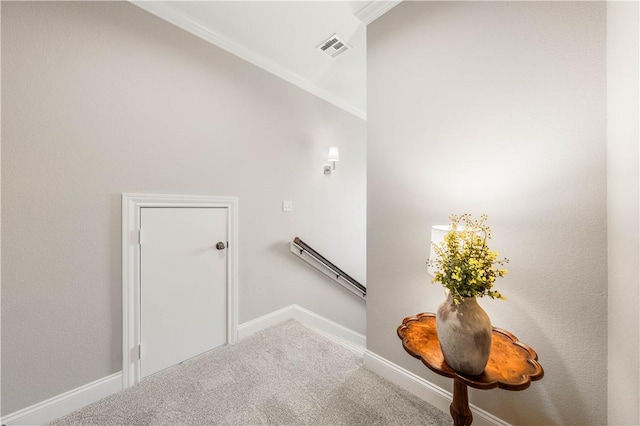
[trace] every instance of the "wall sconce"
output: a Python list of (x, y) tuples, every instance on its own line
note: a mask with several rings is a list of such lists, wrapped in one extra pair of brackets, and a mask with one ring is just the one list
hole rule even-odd
[[(436, 260), (436, 254), (433, 245), (440, 246), (444, 241), (445, 236), (449, 233), (451, 229), (451, 225), (437, 225), (433, 226), (432, 225), (431, 236), (430, 252), (429, 259), (432, 260)], [(436, 268), (429, 265), (427, 271), (430, 276), (435, 276)]]
[(335, 168), (335, 162), (339, 161), (339, 151), (337, 147), (330, 147), (328, 155), (328, 162), (332, 162), (332, 166), (328, 165), (324, 165), (324, 174), (326, 175), (330, 175)]

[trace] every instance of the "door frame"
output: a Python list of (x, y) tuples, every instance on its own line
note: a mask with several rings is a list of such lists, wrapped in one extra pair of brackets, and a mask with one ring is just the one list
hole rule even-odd
[(237, 197), (225, 197), (178, 195), (122, 193), (122, 337), (123, 347), (122, 366), (123, 390), (140, 382), (140, 360), (139, 356), (140, 334), (140, 217), (141, 209), (145, 207), (182, 207), (227, 208), (227, 233), (228, 237), (226, 287), (226, 344), (237, 342), (238, 314), (238, 201)]

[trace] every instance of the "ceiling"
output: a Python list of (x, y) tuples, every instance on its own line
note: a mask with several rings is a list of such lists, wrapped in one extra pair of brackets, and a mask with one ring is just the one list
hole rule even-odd
[[(347, 0), (317, 1), (295, 0), (269, 1), (131, 1), (135, 5), (284, 79), (310, 92), (359, 117), (366, 119), (366, 25), (396, 5), (402, 0), (351, 1)], [(333, 58), (317, 48), (335, 34), (347, 43), (347, 50)]]

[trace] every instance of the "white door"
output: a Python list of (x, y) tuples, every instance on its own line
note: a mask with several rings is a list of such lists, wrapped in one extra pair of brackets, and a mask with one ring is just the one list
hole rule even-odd
[(140, 376), (143, 378), (226, 343), (226, 280), (227, 208), (165, 208), (143, 207), (140, 214), (141, 228), (140, 267), (140, 339), (141, 345)]

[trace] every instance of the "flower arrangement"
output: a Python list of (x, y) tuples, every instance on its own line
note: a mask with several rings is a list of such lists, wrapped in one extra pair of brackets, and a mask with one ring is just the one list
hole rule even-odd
[(497, 277), (503, 277), (508, 273), (506, 269), (497, 268), (509, 262), (507, 258), (498, 259), (498, 253), (490, 250), (486, 241), (491, 238), (491, 229), (485, 223), (489, 216), (483, 214), (479, 220), (473, 220), (469, 214), (450, 216), (450, 231), (445, 235), (444, 242), (440, 244), (432, 243), (437, 259), (429, 259), (427, 263), (436, 270), (433, 282), (439, 282), (449, 290), (455, 304), (459, 304), (464, 297), (480, 297), (487, 296), (491, 298), (506, 299), (501, 293), (492, 289)]

